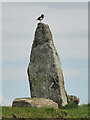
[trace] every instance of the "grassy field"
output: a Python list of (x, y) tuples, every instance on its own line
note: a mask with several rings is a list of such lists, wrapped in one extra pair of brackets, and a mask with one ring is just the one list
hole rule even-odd
[(17, 119), (24, 118), (33, 118), (35, 119), (38, 118), (36, 119), (41, 118), (52, 118), (50, 119), (55, 118), (62, 120), (60, 119), (64, 120), (65, 118), (65, 120), (70, 118), (74, 119), (72, 118), (79, 118), (76, 120), (81, 120), (81, 118), (85, 118), (85, 120), (89, 117), (90, 113), (89, 115), (90, 107), (89, 109), (90, 105), (90, 104), (88, 105), (85, 104), (81, 106), (72, 105), (68, 105), (63, 108), (58, 109), (50, 108), (38, 108), (40, 109), (25, 107), (20, 108), (14, 107), (15, 108), (9, 107), (2, 107), (2, 116), (3, 120), (5, 118), (10, 118), (8, 119), (13, 118), (19, 118)]

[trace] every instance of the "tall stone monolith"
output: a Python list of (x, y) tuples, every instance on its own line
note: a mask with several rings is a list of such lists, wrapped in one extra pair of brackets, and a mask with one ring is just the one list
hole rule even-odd
[(59, 57), (53, 42), (52, 34), (50, 30), (48, 25), (43, 23), (38, 23), (35, 33), (34, 40), (32, 46), (30, 57), (30, 62), (28, 66), (28, 74), (30, 86), (31, 96), (33, 98), (45, 98), (53, 100), (53, 101), (58, 103), (59, 106), (65, 106), (67, 103), (67, 95), (64, 86), (64, 79), (61, 65)]

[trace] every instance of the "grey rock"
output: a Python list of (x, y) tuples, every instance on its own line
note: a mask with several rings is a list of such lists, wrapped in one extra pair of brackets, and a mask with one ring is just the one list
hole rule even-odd
[(58, 103), (59, 106), (65, 106), (67, 103), (67, 97), (66, 92), (64, 86), (64, 79), (61, 65), (59, 57), (53, 42), (52, 34), (50, 30), (48, 25), (43, 23), (39, 23), (37, 26), (35, 33), (34, 40), (32, 46), (30, 57), (30, 62), (28, 66), (27, 73), (28, 71), (28, 76), (30, 85), (31, 97), (34, 98), (45, 98), (53, 100), (53, 101)]
[(18, 98), (14, 100), (12, 104), (12, 107), (25, 107), (38, 108), (46, 108), (44, 107), (49, 108), (58, 108), (58, 104), (49, 99), (41, 98)]
[(72, 95), (68, 95), (68, 103), (73, 102), (78, 105), (80, 101), (81, 100), (77, 97)]

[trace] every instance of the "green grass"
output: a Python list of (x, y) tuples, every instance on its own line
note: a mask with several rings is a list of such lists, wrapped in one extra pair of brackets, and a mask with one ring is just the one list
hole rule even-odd
[[(72, 104), (70, 104), (64, 107), (59, 109), (49, 108), (38, 108), (40, 109), (35, 108), (23, 107), (20, 108), (16, 107), (12, 108), (11, 106), (11, 108), (7, 107), (2, 107), (2, 117), (5, 118), (88, 118), (88, 110), (90, 110), (90, 107), (88, 108), (88, 104), (85, 104), (81, 106), (76, 106)], [(90, 106), (90, 103), (89, 105)]]

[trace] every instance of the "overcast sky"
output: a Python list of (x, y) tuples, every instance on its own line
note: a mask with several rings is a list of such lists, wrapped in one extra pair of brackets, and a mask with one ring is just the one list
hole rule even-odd
[(3, 53), (2, 55), (3, 63), (2, 86), (3, 90), (0, 94), (3, 98), (3, 105), (11, 105), (12, 102), (15, 98), (20, 97), (26, 97), (30, 96), (29, 85), (27, 74), (27, 70), (32, 42), (34, 38), (34, 34), (37, 24), (36, 18), (42, 13), (44, 13), (46, 17), (43, 21), (44, 23), (48, 24), (50, 28), (52, 33), (55, 46), (59, 55), (63, 71), (65, 84), (65, 88), (68, 94), (76, 95), (76, 96), (80, 98), (80, 103), (87, 103), (88, 101), (88, 3), (82, 2), (68, 3), (51, 3), (29, 3), (31, 2), (24, 3), (20, 2), (22, 3), (3, 3), (2, 8), (2, 49)]

